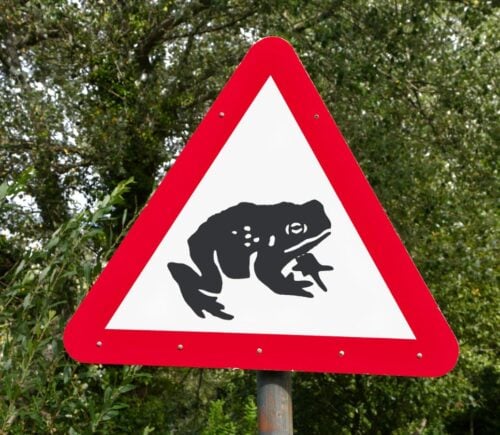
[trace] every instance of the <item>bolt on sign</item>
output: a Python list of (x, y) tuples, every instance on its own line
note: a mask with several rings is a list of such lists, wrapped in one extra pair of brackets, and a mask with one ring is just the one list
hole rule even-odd
[(68, 353), (79, 362), (96, 363), (282, 370), (421, 376), (440, 376), (454, 368), (458, 355), (458, 343), (291, 45), (279, 38), (269, 37), (254, 44), (242, 61), (82, 303), (65, 329), (64, 342)]

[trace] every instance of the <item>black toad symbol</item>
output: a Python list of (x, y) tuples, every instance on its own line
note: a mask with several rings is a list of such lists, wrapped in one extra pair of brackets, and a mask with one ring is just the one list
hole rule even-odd
[(205, 293), (220, 294), (223, 284), (221, 271), (229, 278), (248, 278), (250, 274), (250, 255), (257, 253), (254, 266), (255, 276), (272, 291), (281, 295), (292, 295), (312, 298), (313, 294), (303, 289), (314, 284), (306, 280), (295, 281), (292, 272), (285, 277), (282, 272), (283, 268), (294, 259), (298, 262), (292, 270), (301, 271), (304, 276), (311, 276), (321, 289), (327, 291), (326, 287), (319, 277), (319, 272), (333, 270), (331, 266), (321, 265), (309, 251), (331, 234), (331, 224), (324, 211), (323, 205), (316, 199), (303, 204), (296, 204), (285, 202), (272, 205), (258, 205), (251, 203), (240, 203), (208, 218), (188, 240), (190, 257), (201, 273), (201, 275), (186, 264), (170, 262), (167, 267), (179, 286), (183, 298), (197, 316), (205, 318), (204, 310), (217, 317), (228, 320), (234, 317), (224, 311), (224, 305), (217, 301), (216, 296), (210, 296)]

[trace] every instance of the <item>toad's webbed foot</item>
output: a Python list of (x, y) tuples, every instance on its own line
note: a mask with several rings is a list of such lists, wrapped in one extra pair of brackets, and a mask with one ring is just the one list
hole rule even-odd
[(332, 266), (325, 265), (321, 265), (314, 256), (312, 253), (308, 253), (303, 255), (296, 258), (297, 264), (293, 268), (294, 271), (299, 271), (305, 276), (310, 276), (322, 290), (326, 292), (327, 290), (326, 286), (322, 281), (318, 273), (324, 271), (329, 271), (334, 270)]
[(185, 292), (182, 292), (184, 299), (196, 314), (201, 318), (205, 318), (203, 311), (205, 311), (211, 314), (224, 320), (230, 320), (234, 318), (234, 316), (228, 313), (224, 312), (225, 306), (219, 302), (218, 302), (216, 297), (206, 295), (200, 291), (192, 292), (191, 296), (196, 296), (190, 299), (186, 297)]

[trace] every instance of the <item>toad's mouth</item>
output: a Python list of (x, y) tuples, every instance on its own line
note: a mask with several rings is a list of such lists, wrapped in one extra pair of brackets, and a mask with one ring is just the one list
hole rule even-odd
[(284, 253), (292, 253), (299, 250), (304, 247), (303, 252), (306, 252), (314, 247), (331, 234), (331, 229), (327, 229), (315, 236), (304, 240), (297, 244), (291, 247), (284, 250)]

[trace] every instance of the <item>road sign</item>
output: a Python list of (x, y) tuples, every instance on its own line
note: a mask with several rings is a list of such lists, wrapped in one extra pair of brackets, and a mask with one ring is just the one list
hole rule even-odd
[(67, 326), (63, 340), (70, 356), (82, 362), (97, 363), (236, 368), (425, 376), (440, 376), (453, 368), (459, 354), (455, 338), (292, 47), (283, 39), (272, 37), (261, 40), (251, 48), (101, 274)]

